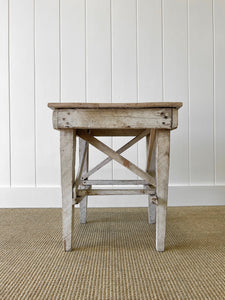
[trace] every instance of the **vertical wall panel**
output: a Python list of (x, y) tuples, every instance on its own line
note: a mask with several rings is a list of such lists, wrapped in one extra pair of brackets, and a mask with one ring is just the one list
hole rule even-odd
[(34, 35), (33, 27), (34, 21), (34, 13), (33, 1), (25, 0), (18, 1), (14, 0), (10, 0), (10, 64), (10, 87), (11, 127), (11, 161), (12, 165), (11, 173), (13, 186), (35, 185), (35, 151), (34, 142), (35, 138), (34, 123), (34, 43), (33, 45)]
[[(144, 0), (138, 0), (138, 10), (137, 14), (138, 18), (138, 55), (138, 98), (139, 102), (162, 101), (162, 34), (161, 1), (155, 0), (146, 1)], [(138, 144), (138, 161), (139, 167), (145, 169), (146, 165), (146, 142), (144, 137)]]
[(138, 3), (138, 81), (139, 85), (138, 89), (139, 95), (139, 102), (158, 101), (162, 101), (162, 37), (161, 33), (162, 29), (161, 22), (162, 24), (161, 13), (161, 2), (157, 0), (152, 0), (148, 1), (144, 0), (139, 0)]
[(222, 0), (214, 0), (214, 12), (215, 46), (215, 83), (215, 133), (216, 167), (216, 184), (225, 184), (225, 128), (224, 124), (225, 102), (225, 87), (224, 83), (225, 75), (225, 22), (225, 2)]
[(0, 0), (0, 102), (2, 114), (0, 120), (0, 181), (0, 186), (10, 186), (10, 143), (9, 120), (9, 84), (8, 61), (8, 0)]
[(110, 0), (87, 0), (87, 98), (88, 102), (111, 102), (111, 39), (110, 32), (111, 34), (110, 19)]
[[(223, 0), (161, 0), (72, 0), (68, 1), (52, 0), (19, 1), (13, 0), (0, 0), (0, 99), (2, 114), (0, 121), (0, 186), (35, 186), (52, 186), (60, 184), (59, 161), (59, 133), (52, 128), (52, 111), (46, 107), (48, 102), (68, 101), (109, 102), (181, 101), (185, 104), (179, 111), (179, 128), (171, 133), (171, 155), (170, 184), (225, 184), (225, 141), (224, 111), (225, 45), (224, 31), (225, 25), (225, 5)], [(95, 178), (135, 178), (137, 177), (115, 162), (96, 174)], [(123, 155), (141, 167), (145, 168), (145, 139)], [(130, 139), (126, 137), (113, 138), (113, 144), (111, 139), (106, 137), (101, 140), (117, 149)], [(91, 167), (103, 159), (104, 155), (91, 147), (90, 162)]]
[[(86, 49), (87, 76), (86, 74), (87, 82), (87, 102), (111, 102), (111, 37), (110, 0), (87, 0), (86, 16), (87, 18), (86, 22), (87, 26), (86, 44), (87, 50)], [(91, 168), (104, 159), (105, 155), (90, 145), (90, 157), (89, 164)], [(112, 179), (112, 163), (109, 163), (95, 174), (91, 178)], [(103, 142), (110, 146), (111, 146), (111, 137), (103, 137), (105, 138), (100, 138)]]
[(85, 0), (71, 0), (69, 1), (60, 1), (61, 7), (60, 14), (61, 18), (61, 98), (62, 102), (80, 102), (85, 101)]
[(36, 102), (37, 146), (37, 185), (57, 185), (60, 183), (59, 176), (59, 133), (52, 128), (52, 111), (47, 108), (47, 102), (58, 102), (60, 98), (60, 84), (59, 80), (60, 76), (59, 71), (60, 70), (59, 65), (60, 60), (59, 51), (59, 2), (54, 0), (36, 0), (35, 19), (35, 46), (36, 78)]
[(137, 72), (136, 49), (136, 0), (112, 0), (112, 54), (113, 58), (112, 71), (113, 79), (112, 77), (113, 100), (116, 102), (137, 102)]
[[(136, 102), (137, 100), (137, 38), (137, 13), (136, 0), (112, 0), (112, 98), (114, 102)], [(115, 162), (113, 165), (113, 177), (123, 179), (130, 178), (137, 178), (134, 174), (129, 171)], [(135, 163), (137, 163), (137, 147), (135, 144), (131, 149), (126, 151), (123, 155)], [(116, 150), (129, 140), (129, 138), (118, 137), (113, 139), (113, 148)]]
[(212, 0), (189, 0), (189, 42), (190, 84), (190, 159), (191, 183), (196, 184), (212, 184), (214, 181), (214, 164), (213, 141), (213, 73), (213, 50), (212, 5)]
[(171, 157), (170, 182), (174, 184), (189, 184), (189, 157), (188, 152), (189, 142), (188, 144), (189, 136), (189, 121), (188, 114), (189, 110), (188, 83), (188, 48), (187, 7), (187, 1), (171, 0), (169, 1), (164, 1), (163, 6), (164, 10), (163, 14), (164, 18), (163, 22), (164, 26), (163, 30), (164, 34), (164, 93), (165, 101), (179, 101), (183, 102), (183, 106), (179, 111), (179, 125), (178, 130), (172, 131), (171, 136)]

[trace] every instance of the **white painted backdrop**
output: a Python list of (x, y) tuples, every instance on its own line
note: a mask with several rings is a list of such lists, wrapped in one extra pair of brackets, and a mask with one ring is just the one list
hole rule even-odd
[[(225, 0), (32, 0), (0, 0), (0, 106), (1, 110), (0, 127), (0, 207), (37, 207), (60, 206), (59, 133), (53, 130), (51, 119), (52, 111), (46, 107), (48, 102), (115, 102), (182, 101), (184, 105), (179, 114), (179, 128), (172, 133), (169, 205), (204, 205), (225, 204), (225, 127), (224, 123), (225, 105)], [(90, 206), (143, 206), (147, 204), (145, 197), (139, 197), (99, 197), (90, 199)], [(134, 178), (132, 174), (112, 162), (97, 174), (100, 178)], [(142, 140), (138, 145), (126, 153), (127, 157), (140, 166), (144, 166), (145, 144)], [(129, 138), (104, 138), (105, 141), (116, 149)], [(92, 150), (90, 160), (91, 167), (105, 157), (96, 150)]]

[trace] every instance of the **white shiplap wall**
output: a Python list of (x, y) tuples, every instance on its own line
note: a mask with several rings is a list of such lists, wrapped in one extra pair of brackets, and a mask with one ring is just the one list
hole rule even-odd
[[(172, 133), (169, 205), (202, 205), (225, 204), (225, 127), (224, 123), (225, 103), (225, 0), (51, 0), (0, 0), (0, 101), (1, 107), (0, 130), (0, 207), (17, 207), (60, 206), (59, 135), (52, 127), (51, 112), (47, 107), (48, 102), (66, 101), (109, 102), (181, 101), (185, 104), (179, 114), (179, 128)], [(94, 197), (90, 199), (90, 206), (105, 206), (146, 205), (146, 198), (126, 197)], [(122, 168), (116, 163), (111, 163), (95, 176), (101, 178), (136, 178), (129, 171)], [(140, 166), (144, 167), (145, 149), (145, 142), (141, 141), (138, 145), (126, 152), (127, 157)], [(116, 149), (129, 138), (102, 138), (106, 143)], [(105, 156), (91, 147), (90, 156), (90, 166), (93, 166)]]

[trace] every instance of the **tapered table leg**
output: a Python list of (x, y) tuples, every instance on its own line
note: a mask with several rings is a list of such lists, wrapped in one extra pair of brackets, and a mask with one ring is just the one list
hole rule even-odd
[[(155, 129), (151, 130), (151, 133), (146, 136), (146, 158), (147, 162), (146, 166), (146, 170), (149, 174), (151, 171), (155, 172), (155, 164), (156, 166), (155, 158)], [(152, 200), (153, 196), (149, 195), (148, 198), (148, 220), (149, 224), (153, 224), (155, 223), (156, 215), (156, 206), (153, 202)]]
[[(87, 220), (87, 210), (88, 196), (85, 196), (80, 203), (80, 222), (81, 224), (85, 224)], [(85, 158), (81, 175), (84, 173), (86, 173), (88, 171), (88, 167), (89, 151), (89, 146), (87, 143), (87, 150)], [(82, 155), (83, 149), (84, 149), (87, 142), (80, 138), (79, 139), (79, 157), (80, 163), (81, 165)], [(88, 187), (83, 187), (86, 188)]]
[(75, 174), (75, 163), (76, 141), (76, 130), (66, 129), (64, 130), (60, 130), (60, 147), (61, 169), (61, 177), (62, 199), (62, 211), (63, 233), (63, 243), (64, 251), (71, 251), (73, 247), (74, 233), (73, 235), (74, 229), (74, 208), (72, 204), (73, 191), (73, 186)]
[(168, 190), (169, 168), (170, 146), (170, 130), (157, 130), (156, 133), (156, 193), (158, 197), (158, 205), (156, 209), (156, 251), (164, 251), (165, 245), (166, 221), (166, 212), (167, 208)]

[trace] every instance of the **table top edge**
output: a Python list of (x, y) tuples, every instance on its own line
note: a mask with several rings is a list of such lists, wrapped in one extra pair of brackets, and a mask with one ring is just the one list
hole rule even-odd
[(155, 108), (174, 108), (178, 109), (182, 107), (184, 103), (180, 102), (151, 102), (131, 103), (93, 103), (75, 102), (67, 103), (69, 102), (57, 103), (50, 103), (52, 102), (48, 103), (48, 107), (54, 110), (57, 109), (116, 109), (121, 108), (119, 109), (128, 108), (132, 109)]

